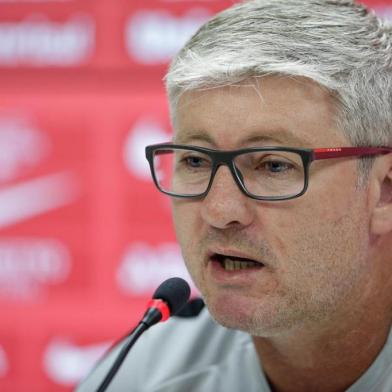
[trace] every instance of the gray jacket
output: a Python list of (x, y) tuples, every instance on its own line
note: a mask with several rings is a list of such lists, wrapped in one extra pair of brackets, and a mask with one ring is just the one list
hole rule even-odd
[[(107, 390), (111, 392), (241, 392), (271, 392), (268, 383), (261, 367), (250, 336), (244, 332), (228, 329), (218, 325), (211, 318), (206, 308), (197, 316), (190, 318), (174, 318), (153, 327), (144, 334), (134, 346)], [(392, 392), (392, 339), (391, 334), (385, 346), (371, 368), (346, 392)], [(95, 391), (117, 355), (120, 348), (116, 348), (105, 360), (101, 362), (78, 388), (76, 392), (90, 392)]]

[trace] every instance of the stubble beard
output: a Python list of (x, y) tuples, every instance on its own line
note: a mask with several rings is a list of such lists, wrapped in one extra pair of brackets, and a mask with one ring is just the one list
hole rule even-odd
[(265, 242), (261, 241), (257, 245), (244, 235), (238, 232), (231, 234), (227, 232), (223, 234), (218, 231), (211, 231), (200, 241), (195, 249), (207, 249), (210, 243), (228, 244), (232, 247), (251, 250), (252, 254), (259, 255), (261, 260), (265, 260), (278, 270), (281, 264), (289, 266), (285, 276), (279, 276), (280, 281), (278, 286), (274, 292), (268, 293), (258, 302), (253, 297), (249, 302), (251, 308), (237, 314), (218, 307), (214, 296), (204, 284), (201, 273), (191, 266), (197, 264), (197, 260), (192, 260), (191, 253), (184, 248), (184, 259), (188, 261), (187, 265), (191, 275), (203, 296), (207, 306), (213, 318), (220, 324), (228, 328), (242, 330), (254, 336), (267, 337), (278, 335), (296, 328), (321, 326), (331, 321), (331, 316), (339, 313), (344, 307), (348, 308), (353, 299), (360, 294), (360, 288), (365, 275), (366, 261), (358, 259), (366, 248), (358, 250), (358, 240), (353, 233), (359, 233), (353, 229), (358, 225), (347, 215), (338, 226), (322, 228), (309, 239), (309, 230), (303, 233), (302, 241), (298, 238), (298, 243), (303, 243), (303, 249), (299, 248), (290, 260), (286, 260), (282, 263)]

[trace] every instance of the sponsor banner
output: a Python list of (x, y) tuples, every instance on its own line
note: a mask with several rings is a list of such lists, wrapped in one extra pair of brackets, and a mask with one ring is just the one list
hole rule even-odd
[[(161, 242), (155, 245), (151, 244), (151, 239), (131, 243), (125, 250), (120, 263), (116, 272), (116, 279), (120, 291), (126, 295), (137, 296), (147, 296), (152, 292), (165, 280), (171, 277), (176, 276), (183, 278), (190, 283), (192, 282), (183, 260), (178, 244), (174, 241), (168, 242)], [(194, 286), (192, 291), (195, 292)]]
[(228, 1), (154, 1), (138, 2), (138, 7), (128, 2), (124, 2), (125, 13), (126, 17), (123, 21), (124, 31), (123, 29), (124, 43), (129, 65), (149, 67), (155, 67), (166, 66), (171, 59), (189, 38), (196, 32), (198, 28), (214, 14), (233, 2)]
[(193, 7), (180, 14), (177, 14), (167, 9), (140, 9), (131, 14), (126, 22), (124, 36), (127, 53), (131, 61), (148, 66), (166, 64), (205, 21), (211, 17), (212, 13), (207, 8)]
[(43, 357), (43, 367), (46, 375), (53, 384), (66, 387), (72, 387), (83, 380), (96, 363), (105, 353), (113, 342), (103, 342), (86, 345), (82, 345), (75, 343), (72, 339), (68, 338), (55, 337), (45, 346)]
[(67, 67), (84, 66), (90, 63), (95, 50), (95, 22), (93, 15), (80, 12), (76, 12), (67, 17), (57, 20), (52, 19), (46, 14), (34, 13), (25, 15), (19, 20), (0, 20), (0, 67)]
[(52, 147), (48, 135), (41, 130), (26, 116), (21, 115), (21, 113), (9, 113), (0, 111), (0, 150), (3, 152), (0, 156), (0, 183), (7, 182), (19, 177), (26, 172), (30, 171), (47, 159)]
[(47, 317), (40, 330), (34, 331), (36, 344), (39, 348), (38, 361), (36, 361), (34, 378), (37, 384), (41, 385), (40, 391), (71, 391), (75, 385), (81, 381), (113, 343), (130, 332), (135, 326), (145, 311), (146, 297), (126, 299), (122, 301), (113, 297), (110, 291), (101, 293), (97, 290), (93, 301), (88, 301), (84, 298), (79, 298), (79, 302), (74, 300), (68, 304), (64, 300), (63, 307), (55, 309), (50, 307)]
[(70, 276), (72, 269), (72, 263), (69, 249), (62, 243), (55, 239), (37, 238), (39, 239), (25, 238), (14, 238), (4, 239), (0, 239), (0, 297), (11, 299), (25, 300), (29, 301), (42, 297), (46, 288), (64, 283)]
[(85, 126), (80, 129), (74, 121), (68, 132), (59, 115), (58, 123), (54, 125), (46, 115), (50, 106), (49, 101), (44, 100), (45, 114), (21, 103), (2, 105), (3, 97), (0, 97), (0, 104), (3, 109), (0, 112), (0, 148), (3, 153), (0, 159), (0, 301), (41, 302), (49, 298), (49, 294), (62, 295), (72, 289), (78, 289), (82, 282), (88, 278), (90, 266), (83, 263), (87, 248), (89, 233), (88, 219), (89, 203), (84, 184), (90, 182), (85, 160), (88, 136)]
[[(61, 111), (59, 115), (58, 125), (51, 123), (51, 119), (46, 115), (50, 100), (40, 98), (44, 108), (44, 113), (31, 106), (28, 98), (24, 97), (11, 102), (8, 97), (0, 96), (0, 149), (5, 152), (0, 156), (0, 199), (4, 189), (16, 185), (24, 187), (20, 194), (28, 194), (27, 188), (31, 185), (32, 192), (29, 200), (33, 199), (33, 194), (43, 197), (47, 193), (48, 203), (54, 206), (59, 205), (72, 204), (80, 195), (81, 191), (78, 185), (78, 174), (80, 162), (84, 159), (82, 153), (88, 143), (86, 139), (88, 135), (84, 128), (79, 129), (79, 145), (65, 153), (68, 147), (74, 145), (75, 126), (69, 127), (73, 130), (67, 133), (62, 132), (63, 125), (61, 119)], [(14, 196), (20, 201), (21, 197), (17, 192)], [(30, 97), (31, 100), (40, 101), (35, 97)], [(78, 158), (74, 162), (68, 160), (72, 158)], [(58, 189), (58, 194), (55, 193), (54, 189)], [(42, 185), (42, 192), (38, 191)], [(49, 187), (52, 181), (54, 186)], [(32, 183), (25, 181), (30, 179)], [(9, 204), (7, 208), (13, 208)]]
[(72, 1), (66, 2), (34, 2), (28, 3), (15, 1), (12, 5), (0, 1), (0, 68), (69, 68), (76, 69), (89, 67), (110, 68), (137, 68), (141, 72), (143, 66), (155, 67), (162, 73), (166, 65), (182, 45), (197, 29), (205, 21), (214, 13), (223, 8), (229, 2), (215, 1), (196, 1), (180, 2), (176, 1), (116, 2), (115, 7), (111, 1), (93, 2)]

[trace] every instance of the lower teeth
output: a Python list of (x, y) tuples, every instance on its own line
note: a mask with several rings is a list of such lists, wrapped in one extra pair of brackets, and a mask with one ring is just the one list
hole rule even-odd
[(230, 271), (243, 269), (254, 268), (258, 266), (258, 264), (250, 261), (248, 262), (236, 261), (228, 259), (227, 259), (222, 262), (222, 264), (224, 269)]

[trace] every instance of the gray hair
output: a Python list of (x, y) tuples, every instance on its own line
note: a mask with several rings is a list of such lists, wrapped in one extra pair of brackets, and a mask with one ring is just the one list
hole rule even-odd
[(218, 14), (198, 30), (172, 61), (166, 80), (166, 84), (170, 105), (171, 115), (174, 123), (179, 96), (186, 91), (226, 86), (269, 75), (286, 75), (290, 77), (303, 77), (314, 81), (329, 91), (338, 104), (337, 124), (353, 145), (392, 146), (392, 25), (378, 18), (375, 14), (353, 0), (253, 0), (238, 4)]

